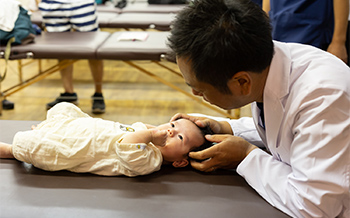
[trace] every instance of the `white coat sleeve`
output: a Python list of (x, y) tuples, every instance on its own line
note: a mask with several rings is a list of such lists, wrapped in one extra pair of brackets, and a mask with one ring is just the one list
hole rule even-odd
[[(284, 158), (281, 162), (258, 148), (254, 150), (238, 165), (237, 172), (269, 203), (293, 217), (350, 217), (349, 185), (350, 169), (350, 96), (340, 90), (331, 90), (325, 91), (316, 89), (303, 96), (299, 96), (299, 101), (293, 105), (295, 114), (291, 115), (296, 119), (290, 119), (290, 125), (291, 143), (287, 145), (279, 145), (290, 155)], [(280, 137), (289, 137), (285, 135)]]
[(243, 117), (237, 120), (233, 119), (228, 121), (231, 126), (234, 135), (240, 137), (244, 139), (250, 143), (255, 145), (261, 148), (265, 147), (263, 142), (260, 137), (257, 131), (252, 117)]

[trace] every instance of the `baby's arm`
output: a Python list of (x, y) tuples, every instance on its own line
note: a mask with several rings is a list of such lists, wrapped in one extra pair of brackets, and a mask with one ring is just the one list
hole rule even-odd
[(164, 130), (160, 131), (157, 129), (152, 128), (154, 129), (140, 130), (139, 130), (135, 132), (126, 134), (124, 138), (122, 139), (121, 143), (146, 143), (146, 144), (151, 142), (156, 145), (160, 146), (164, 146), (166, 142), (167, 134), (168, 133)]
[(12, 145), (10, 144), (5, 143), (1, 142), (0, 143), (0, 158), (9, 158), (13, 159), (14, 157), (12, 153)]

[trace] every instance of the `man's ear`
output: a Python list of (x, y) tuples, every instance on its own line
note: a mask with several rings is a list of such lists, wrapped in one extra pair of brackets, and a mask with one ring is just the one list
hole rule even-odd
[(251, 87), (252, 79), (249, 73), (245, 71), (239, 71), (241, 72), (237, 72), (228, 82), (228, 86), (232, 93), (234, 93), (244, 95), (249, 95), (251, 91)]
[(182, 159), (181, 161), (174, 161), (172, 164), (173, 166), (177, 168), (182, 167), (186, 167), (189, 163), (190, 162), (186, 159)]

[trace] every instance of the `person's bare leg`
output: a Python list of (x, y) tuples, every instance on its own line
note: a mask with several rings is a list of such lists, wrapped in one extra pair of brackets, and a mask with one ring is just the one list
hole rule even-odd
[(11, 159), (9, 158), (13, 159), (14, 157), (12, 153), (12, 145), (10, 144), (5, 143), (1, 142), (0, 143), (0, 158), (6, 158)]
[(89, 63), (94, 82), (95, 88), (95, 92), (93, 96), (92, 97), (92, 113), (96, 114), (100, 114), (105, 112), (105, 104), (102, 92), (103, 72), (103, 61), (99, 60), (89, 60)]
[(102, 89), (103, 75), (103, 61), (101, 60), (89, 60), (89, 64), (92, 75), (94, 81), (95, 87), (95, 92), (98, 93), (102, 93)]
[[(70, 93), (74, 93), (73, 80), (73, 65), (69, 65), (69, 66), (65, 68), (60, 71), (62, 81), (65, 92)], [(60, 62), (63, 60), (59, 60)]]
[[(73, 82), (73, 65), (69, 65), (69, 66), (65, 68), (60, 71), (61, 76), (61, 80), (63, 84), (64, 92), (65, 93), (62, 93), (53, 101), (46, 104), (46, 108), (47, 110), (51, 108), (57, 104), (57, 103), (64, 102), (70, 102), (76, 104), (78, 104), (78, 98), (76, 93), (74, 93)], [(57, 61), (61, 62), (64, 60), (59, 60)]]

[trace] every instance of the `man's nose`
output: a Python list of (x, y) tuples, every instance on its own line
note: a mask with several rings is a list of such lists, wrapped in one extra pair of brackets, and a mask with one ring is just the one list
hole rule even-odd
[(202, 94), (200, 92), (196, 91), (193, 89), (192, 90), (193, 95), (198, 96), (202, 96)]

